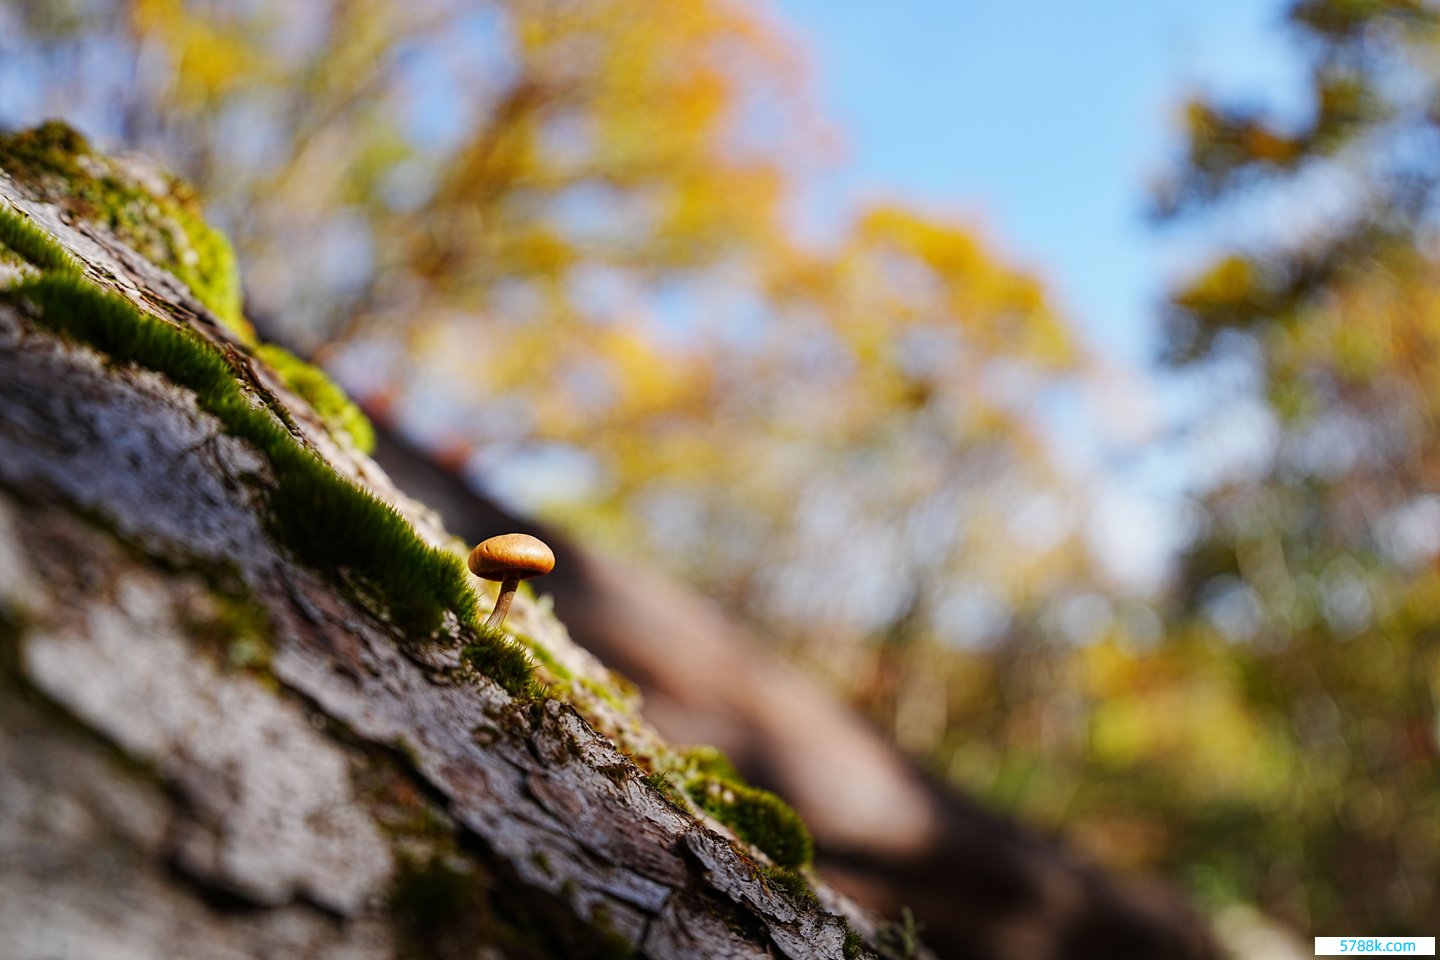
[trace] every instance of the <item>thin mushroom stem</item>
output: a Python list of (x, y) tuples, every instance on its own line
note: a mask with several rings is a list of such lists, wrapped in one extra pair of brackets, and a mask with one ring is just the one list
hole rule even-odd
[(507, 578), (502, 582), (493, 611), (485, 624), (486, 628), (497, 629), (501, 626), (509, 610), (518, 585), (519, 580), (515, 578)]

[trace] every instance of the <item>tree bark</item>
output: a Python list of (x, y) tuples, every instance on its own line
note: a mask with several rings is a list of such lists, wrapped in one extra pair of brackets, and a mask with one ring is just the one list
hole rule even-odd
[[(525, 703), (462, 667), (457, 649), (473, 635), (452, 619), (438, 637), (414, 637), (387, 620), (364, 585), (298, 563), (265, 517), (265, 497), (276, 481), (268, 461), (197, 406), (194, 395), (153, 372), (119, 363), (46, 331), (23, 303), (0, 302), (0, 924), (7, 958), (83, 957), (792, 957), (874, 956), (875, 922), (821, 883), (814, 899), (773, 885), (753, 852), (708, 820), (676, 807), (570, 705), (554, 698)], [(448, 542), (434, 514), (399, 493), (375, 464), (329, 437), (314, 414), (205, 311), (184, 287), (91, 222), (73, 222), (0, 173), (0, 201), (46, 229), (83, 263), (88, 278), (167, 321), (192, 328), (223, 351), (255, 395), (285, 405), (301, 442), (398, 510), (432, 543)], [(557, 650), (567, 643), (562, 624), (522, 597), (511, 615)]]
[(1205, 922), (1173, 892), (1155, 882), (1119, 879), (1052, 842), (1042, 839), (922, 773), (864, 720), (786, 663), (717, 606), (654, 570), (611, 560), (554, 530), (512, 513), (473, 491), (460, 474), (407, 443), (381, 419), (375, 456), (388, 472), (441, 513), (449, 527), (472, 541), (513, 529), (543, 538), (557, 554), (556, 570), (544, 583), (575, 641), (636, 681), (645, 697), (647, 717), (673, 742), (709, 742), (722, 748), (748, 778), (783, 795), (803, 815), (815, 838), (817, 868), (833, 885), (872, 909), (892, 918), (910, 909), (923, 927), (925, 942), (943, 957), (1085, 960), (1107, 957), (1201, 960), (1219, 955)]

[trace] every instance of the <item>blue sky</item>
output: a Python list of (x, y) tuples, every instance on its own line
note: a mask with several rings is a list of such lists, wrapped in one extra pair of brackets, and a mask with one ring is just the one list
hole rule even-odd
[[(1063, 460), (1091, 478), (1096, 500), (1083, 524), (1097, 557), (1118, 582), (1142, 590), (1158, 588), (1193, 519), (1184, 498), (1206, 482), (1194, 459), (1210, 460), (1211, 473), (1264, 447), (1263, 422), (1242, 385), (1167, 373), (1153, 363), (1162, 345), (1158, 311), (1168, 280), (1192, 265), (1224, 225), (1224, 218), (1180, 230), (1158, 228), (1146, 220), (1147, 187), (1173, 162), (1182, 143), (1175, 118), (1186, 94), (1199, 92), (1288, 111), (1303, 109), (1304, 69), (1284, 27), (1284, 0), (1028, 0), (774, 0), (810, 56), (819, 97), (846, 142), (845, 157), (812, 193), (810, 214), (821, 225), (870, 198), (898, 198), (973, 224), (1004, 259), (1038, 273), (1090, 349), (1107, 358), (1119, 386), (1091, 405), (1063, 401), (1049, 410), (1051, 433)], [(1198, 448), (1165, 441), (1176, 427), (1212, 421)]]
[(847, 144), (842, 166), (821, 193), (821, 204), (839, 209), (867, 197), (900, 197), (975, 222), (1004, 255), (1041, 273), (1091, 345), (1131, 367), (1148, 363), (1158, 346), (1152, 310), (1180, 254), (1178, 241), (1144, 221), (1145, 186), (1162, 170), (1179, 141), (1173, 124), (1176, 104), (1187, 91), (1200, 90), (1250, 98), (1263, 94), (1282, 104), (1297, 91), (1301, 74), (1282, 26), (1284, 4), (1274, 0), (900, 0), (775, 0), (780, 12), (811, 52), (819, 95)]

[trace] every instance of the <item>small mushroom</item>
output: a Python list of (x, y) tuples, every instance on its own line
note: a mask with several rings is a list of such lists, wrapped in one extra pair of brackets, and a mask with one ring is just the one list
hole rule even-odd
[(494, 608), (485, 625), (488, 628), (499, 628), (508, 612), (519, 581), (546, 574), (553, 569), (555, 562), (554, 554), (544, 542), (527, 534), (513, 533), (496, 536), (483, 541), (475, 547), (468, 557), (468, 567), (475, 576), (502, 583)]

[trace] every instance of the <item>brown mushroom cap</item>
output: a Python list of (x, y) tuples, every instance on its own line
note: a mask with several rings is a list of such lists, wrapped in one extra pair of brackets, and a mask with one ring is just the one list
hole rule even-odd
[(551, 571), (555, 564), (554, 554), (544, 542), (530, 535), (513, 533), (490, 538), (479, 543), (468, 556), (468, 568), (477, 576), (492, 581), (520, 580), (542, 575)]

